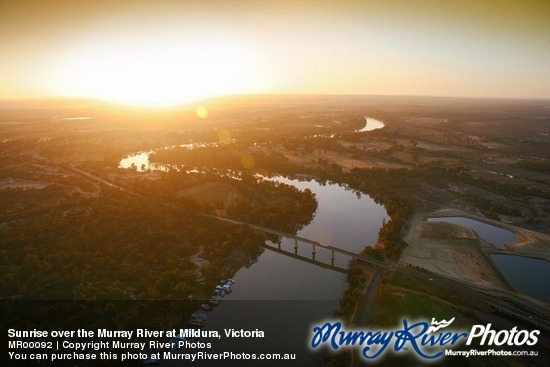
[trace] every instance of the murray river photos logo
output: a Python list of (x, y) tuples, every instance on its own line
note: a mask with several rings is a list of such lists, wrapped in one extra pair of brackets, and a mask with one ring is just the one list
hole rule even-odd
[(425, 321), (413, 322), (404, 319), (401, 326), (393, 330), (381, 330), (377, 331), (363, 330), (344, 330), (340, 322), (327, 322), (323, 325), (314, 327), (310, 345), (314, 349), (324, 346), (334, 350), (347, 347), (355, 347), (360, 348), (361, 354), (365, 359), (372, 360), (382, 356), (387, 352), (400, 353), (410, 352), (423, 359), (434, 360), (443, 356), (447, 350), (465, 343), (468, 346), (475, 342), (479, 345), (494, 346), (520, 346), (524, 345), (531, 346), (535, 345), (538, 340), (539, 330), (518, 330), (516, 326), (510, 330), (503, 330), (497, 331), (492, 329), (491, 324), (483, 325), (474, 325), (470, 332), (448, 329), (455, 319), (438, 321), (432, 319), (431, 324)]

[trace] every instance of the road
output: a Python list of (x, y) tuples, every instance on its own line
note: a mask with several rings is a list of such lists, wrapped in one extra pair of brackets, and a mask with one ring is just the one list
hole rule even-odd
[(369, 282), (366, 284), (362, 293), (362, 298), (358, 304), (355, 311), (350, 320), (351, 324), (359, 326), (369, 326), (373, 321), (373, 307), (376, 296), (380, 278), (384, 270), (383, 268), (377, 268), (370, 278)]

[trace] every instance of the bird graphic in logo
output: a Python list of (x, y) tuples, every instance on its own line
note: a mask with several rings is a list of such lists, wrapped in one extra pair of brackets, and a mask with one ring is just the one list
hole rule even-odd
[(434, 319), (436, 318), (432, 318), (431, 324), (432, 325), (428, 328), (427, 333), (434, 333), (439, 330), (448, 327), (455, 319), (455, 317), (454, 316), (451, 320), (447, 321), (443, 319), (444, 320), (439, 321), (439, 322)]

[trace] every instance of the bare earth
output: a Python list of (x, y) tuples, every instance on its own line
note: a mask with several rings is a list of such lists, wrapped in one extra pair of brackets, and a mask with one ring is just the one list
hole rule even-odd
[(516, 234), (520, 240), (517, 244), (507, 245), (507, 249), (498, 249), (480, 239), (476, 233), (469, 228), (442, 222), (426, 222), (426, 214), (418, 214), (411, 221), (410, 226), (405, 238), (408, 244), (402, 254), (401, 263), (420, 267), (437, 274), (484, 288), (499, 289), (508, 288), (506, 283), (490, 258), (490, 253), (507, 253), (540, 258), (548, 260), (547, 255), (550, 248), (550, 236), (537, 232), (465, 213), (454, 209), (442, 209), (432, 214), (439, 216), (459, 216), (466, 217), (508, 229)]
[(505, 289), (506, 285), (488, 258), (482, 253), (481, 242), (475, 232), (465, 227), (444, 223), (426, 222), (424, 216), (418, 214), (411, 222), (410, 228), (404, 239), (409, 244), (402, 253), (401, 263), (420, 267), (437, 274), (485, 288), (494, 288)]

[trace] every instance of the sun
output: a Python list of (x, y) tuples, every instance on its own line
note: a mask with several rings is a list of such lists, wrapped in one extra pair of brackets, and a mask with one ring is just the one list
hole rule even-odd
[(244, 47), (229, 40), (217, 38), (203, 38), (188, 40), (177, 40), (158, 42), (114, 42), (110, 44), (91, 44), (78, 46), (66, 68), (66, 81), (71, 94), (110, 100), (114, 102), (138, 106), (151, 106), (156, 107), (176, 105), (212, 96), (241, 93), (254, 89), (253, 60), (252, 53)]

